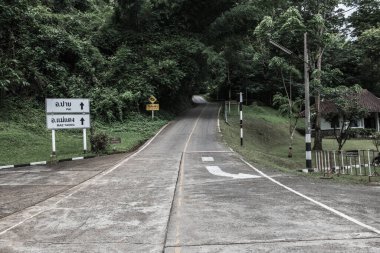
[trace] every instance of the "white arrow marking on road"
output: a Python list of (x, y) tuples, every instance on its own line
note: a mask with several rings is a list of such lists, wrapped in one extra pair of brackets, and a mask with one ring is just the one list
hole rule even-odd
[(221, 170), (219, 166), (206, 166), (206, 169), (212, 174), (218, 176), (226, 177), (230, 177), (234, 179), (243, 179), (256, 178), (260, 178), (261, 176), (252, 175), (248, 174), (238, 173), (240, 174), (235, 174), (227, 173)]

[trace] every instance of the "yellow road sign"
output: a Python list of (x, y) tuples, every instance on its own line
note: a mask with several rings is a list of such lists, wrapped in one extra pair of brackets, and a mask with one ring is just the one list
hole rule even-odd
[(150, 96), (148, 100), (149, 100), (150, 103), (154, 104), (157, 100), (153, 95), (151, 96)]
[(159, 104), (147, 104), (146, 106), (146, 110), (149, 111), (159, 111)]

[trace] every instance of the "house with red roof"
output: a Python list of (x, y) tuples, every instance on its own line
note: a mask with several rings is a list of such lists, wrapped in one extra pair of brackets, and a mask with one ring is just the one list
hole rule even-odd
[[(366, 129), (374, 129), (380, 133), (379, 112), (380, 114), (380, 99), (368, 90), (363, 89), (359, 96), (358, 103), (369, 112), (368, 116), (351, 123), (351, 128), (353, 129), (357, 128)], [(339, 113), (333, 101), (329, 101), (325, 100), (320, 102), (321, 122), (321, 130), (324, 135), (333, 135), (334, 125), (335, 124), (336, 129), (340, 129), (342, 125), (340, 124), (348, 124), (344, 122), (340, 116), (338, 121), (334, 122), (330, 122), (325, 119), (326, 115), (333, 113)]]

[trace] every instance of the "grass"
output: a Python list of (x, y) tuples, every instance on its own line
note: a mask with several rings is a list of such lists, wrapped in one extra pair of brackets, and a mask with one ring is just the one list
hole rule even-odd
[[(51, 161), (51, 131), (46, 129), (45, 114), (43, 107), (33, 102), (29, 101), (24, 105), (10, 101), (8, 105), (1, 108), (0, 123), (0, 166), (12, 164), (20, 164), (39, 161)], [(125, 122), (112, 123), (108, 124), (103, 122), (91, 122), (96, 132), (104, 132), (110, 137), (121, 137), (121, 144), (111, 144), (106, 153), (131, 151), (155, 134), (161, 127), (167, 123), (171, 116), (159, 117), (160, 112), (155, 119), (151, 120), (150, 115), (136, 114), (130, 114)], [(56, 130), (56, 142), (57, 156), (53, 159), (64, 159), (79, 156), (83, 156), (82, 130)], [(87, 146), (90, 150), (89, 131), (87, 131), (88, 135), (88, 141)], [(86, 156), (97, 155), (89, 151)]]
[[(281, 116), (278, 111), (268, 107), (256, 106), (243, 106), (244, 118), (243, 124), (244, 126), (244, 145), (240, 147), (240, 139), (239, 116), (236, 105), (231, 107), (231, 112), (228, 117), (228, 125), (221, 119), (221, 128), (224, 139), (229, 146), (242, 155), (251, 162), (265, 168), (274, 168), (289, 172), (294, 172), (305, 168), (305, 145), (304, 136), (296, 132), (293, 141), (293, 157), (289, 159), (288, 154), (289, 139), (287, 119)], [(343, 149), (345, 150), (356, 149), (374, 149), (374, 146), (370, 140), (358, 140), (352, 139), (347, 141)], [(336, 179), (340, 181), (357, 182), (368, 181), (368, 177), (341, 175)], [(323, 150), (337, 150), (338, 145), (335, 139), (323, 139)], [(304, 123), (300, 122), (300, 128)], [(322, 175), (314, 173), (318, 177)], [(224, 117), (223, 111), (220, 116)]]

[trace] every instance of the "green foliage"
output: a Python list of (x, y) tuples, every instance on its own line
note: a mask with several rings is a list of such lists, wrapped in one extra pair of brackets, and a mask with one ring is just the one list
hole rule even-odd
[(290, 101), (289, 98), (279, 93), (275, 93), (273, 100), (273, 105), (277, 107), (282, 116), (294, 118), (295, 117), (299, 117), (303, 103), (303, 99), (302, 98), (298, 98), (294, 101)]
[(380, 134), (379, 132), (375, 132), (372, 136), (372, 142), (374, 146), (375, 146), (377, 151), (379, 151), (380, 143)]
[(90, 137), (91, 149), (91, 151), (95, 153), (104, 153), (106, 152), (108, 147), (109, 147), (109, 136), (105, 133), (97, 133)]
[[(339, 0), (332, 0), (323, 2), (307, 1), (194, 0), (153, 1), (149, 0), (76, 0), (72, 1), (64, 0), (7, 1), (0, 2), (0, 85), (0, 97), (34, 97), (42, 103), (46, 97), (92, 97), (93, 112), (101, 119), (110, 122), (123, 121), (129, 112), (139, 112), (143, 110), (147, 97), (154, 95), (158, 98), (162, 109), (179, 110), (176, 106), (180, 100), (182, 110), (189, 105), (192, 94), (202, 92), (223, 95), (229, 91), (246, 90), (250, 96), (270, 103), (275, 92), (284, 92), (283, 85), (292, 82), (295, 96), (303, 92), (301, 88), (303, 64), (295, 57), (285, 55), (267, 42), (269, 38), (290, 49), (297, 56), (302, 57), (303, 32), (309, 32), (309, 46), (312, 66), (316, 66), (319, 58), (323, 55), (323, 69), (314, 68), (312, 75), (312, 91), (320, 91), (323, 86), (334, 87), (342, 83), (352, 84), (358, 82), (373, 90), (379, 88), (378, 63), (378, 30), (376, 14), (379, 6), (364, 0), (355, 0), (352, 4), (359, 7), (352, 20), (359, 37), (357, 42), (348, 42), (337, 32), (342, 26), (342, 15), (335, 10)], [(366, 12), (371, 18), (365, 20)]]
[(372, 137), (375, 138), (374, 136), (376, 133), (376, 129), (369, 129), (355, 128), (351, 128), (346, 132), (350, 139), (351, 138), (368, 138)]

